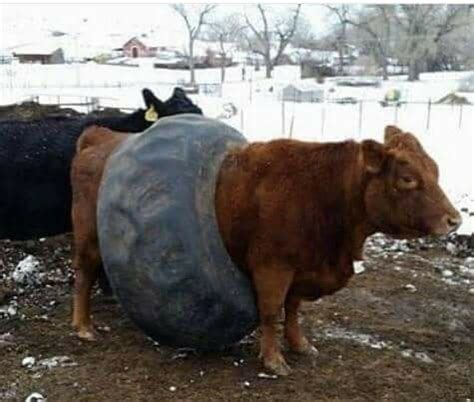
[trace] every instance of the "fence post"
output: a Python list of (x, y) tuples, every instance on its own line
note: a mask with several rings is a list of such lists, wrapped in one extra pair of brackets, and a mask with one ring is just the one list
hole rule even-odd
[(282, 97), (281, 110), (282, 119), (281, 122), (281, 134), (283, 138), (285, 135), (285, 103)]
[(326, 102), (323, 102), (321, 112), (321, 139), (322, 139), (324, 135), (325, 117), (325, 110)]
[(292, 139), (293, 127), (294, 127), (295, 115), (293, 111), (293, 114), (291, 118), (289, 132), (289, 139)]
[(460, 106), (459, 121), (459, 130), (462, 126), (462, 115), (463, 109), (463, 105), (461, 102)]
[(251, 105), (252, 101), (253, 94), (252, 87), (252, 81), (250, 78), (249, 85), (249, 102)]
[(430, 122), (431, 106), (431, 98), (429, 98), (428, 106), (427, 119), (426, 129), (428, 130), (429, 128)]
[(244, 110), (242, 106), (240, 116), (240, 131), (243, 132), (244, 130)]
[(359, 132), (359, 139), (361, 136), (362, 122), (362, 118), (363, 102), (364, 101), (360, 100), (359, 105), (359, 128), (358, 126)]

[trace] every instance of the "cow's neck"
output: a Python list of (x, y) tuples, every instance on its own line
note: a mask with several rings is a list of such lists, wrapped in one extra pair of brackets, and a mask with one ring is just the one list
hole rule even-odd
[[(364, 189), (366, 185), (362, 156), (362, 151), (360, 145), (354, 142), (344, 142), (337, 144), (329, 144), (333, 149), (328, 151), (327, 156), (321, 158), (319, 152), (325, 152), (324, 145), (315, 149), (315, 162), (318, 167), (312, 179), (316, 196), (314, 208), (318, 213), (315, 219), (326, 224), (321, 228), (316, 221), (315, 225), (321, 232), (316, 234), (315, 238), (322, 242), (320, 249), (329, 252), (325, 257), (330, 259), (339, 258), (349, 261), (362, 259), (363, 246), (366, 238), (375, 231), (368, 223), (364, 202)], [(326, 164), (317, 163), (317, 159), (327, 161)]]

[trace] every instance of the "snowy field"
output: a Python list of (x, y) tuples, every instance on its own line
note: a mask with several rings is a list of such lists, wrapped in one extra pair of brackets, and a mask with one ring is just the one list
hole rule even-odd
[[(286, 137), (310, 141), (337, 141), (352, 138), (358, 140), (370, 138), (382, 141), (385, 124), (396, 124), (405, 130), (416, 134), (428, 151), (440, 165), (441, 184), (458, 206), (474, 212), (474, 106), (427, 105), (429, 101), (434, 102), (458, 88), (459, 79), (474, 72), (423, 74), (419, 83), (408, 83), (404, 77), (395, 77), (375, 88), (336, 87), (333, 80), (326, 80), (325, 89), (332, 88), (331, 97), (353, 97), (363, 102), (344, 105), (333, 103), (296, 103), (279, 101), (277, 94), (284, 85), (298, 80), (300, 68), (292, 66), (280, 66), (274, 72), (274, 78), (266, 80), (262, 69), (258, 72), (247, 70), (246, 82), (241, 82), (241, 67), (227, 68), (226, 78), (227, 82), (222, 89), (222, 96), (202, 95), (192, 97), (210, 117), (223, 117), (223, 105), (231, 101), (237, 108), (237, 114), (224, 121), (243, 132), (251, 142)], [(150, 87), (160, 99), (169, 96), (174, 86), (187, 80), (190, 72), (152, 68), (145, 64), (138, 68), (89, 64), (77, 65), (0, 65), (0, 105), (21, 101), (33, 95), (51, 95), (50, 99), (54, 102), (59, 94), (63, 100), (69, 95), (77, 101), (78, 96), (99, 97), (102, 105), (132, 108), (143, 106), (140, 92), (143, 87)], [(412, 102), (397, 108), (380, 106), (379, 102), (390, 88), (400, 89), (403, 101)], [(220, 69), (196, 70), (197, 83), (218, 83), (220, 79)], [(466, 219), (461, 232), (474, 233), (473, 219)], [(474, 94), (462, 94), (467, 98), (474, 104)]]

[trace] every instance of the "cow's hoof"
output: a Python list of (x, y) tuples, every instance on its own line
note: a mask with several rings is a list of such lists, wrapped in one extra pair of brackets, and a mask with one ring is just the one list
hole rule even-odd
[(86, 328), (78, 330), (77, 334), (78, 338), (85, 341), (92, 342), (97, 341), (98, 335), (96, 331), (92, 328)]
[(278, 355), (275, 355), (271, 358), (264, 359), (264, 364), (265, 368), (280, 376), (286, 376), (290, 374), (291, 373), (291, 369), (281, 354), (276, 354)]
[(317, 348), (310, 343), (310, 342), (307, 341), (302, 344), (296, 347), (295, 346), (291, 347), (291, 350), (296, 353), (307, 356), (312, 358), (316, 358), (319, 356), (319, 352)]

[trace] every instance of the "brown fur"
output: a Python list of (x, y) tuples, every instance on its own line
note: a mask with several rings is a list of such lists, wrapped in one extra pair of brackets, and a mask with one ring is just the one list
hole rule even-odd
[(227, 156), (221, 168), (216, 189), (216, 210), (221, 234), (228, 251), (235, 263), (251, 275), (257, 294), (261, 325), (261, 356), (266, 367), (280, 374), (288, 374), (289, 368), (280, 352), (276, 337), (275, 324), (282, 308), (286, 311), (285, 334), (291, 349), (297, 352), (315, 354), (316, 350), (303, 335), (298, 325), (297, 314), (301, 300), (312, 300), (331, 294), (345, 286), (353, 273), (353, 261), (361, 259), (363, 245), (367, 236), (376, 232), (383, 232), (402, 237), (447, 233), (460, 224), (460, 217), (438, 185), (438, 170), (435, 162), (428, 156), (414, 136), (389, 125), (386, 130), (386, 144), (368, 140), (358, 143), (352, 141), (322, 144), (283, 140), (252, 144), (241, 150), (236, 150)]
[(81, 135), (76, 146), (76, 154), (72, 162), (71, 177), (73, 193), (72, 200), (72, 213), (74, 244), (73, 260), (72, 265), (75, 272), (75, 290), (73, 308), (73, 325), (77, 328), (79, 337), (86, 339), (94, 339), (94, 332), (90, 317), (90, 293), (93, 285), (97, 278), (101, 262), (97, 235), (96, 212), (98, 192), (104, 168), (108, 158), (118, 145), (127, 138), (129, 134), (120, 133), (101, 127), (94, 126), (85, 130)]
[[(232, 151), (225, 159), (220, 170), (216, 191), (216, 210), (220, 231), (227, 250), (236, 264), (251, 275), (257, 295), (261, 326), (261, 356), (266, 367), (280, 374), (287, 374), (289, 370), (277, 342), (275, 324), (283, 307), (285, 311), (285, 335), (291, 349), (299, 353), (316, 354), (316, 350), (303, 335), (298, 323), (298, 310), (302, 300), (314, 300), (333, 293), (345, 286), (353, 273), (353, 262), (362, 258), (362, 249), (366, 237), (375, 232), (383, 232), (402, 237), (447, 233), (460, 224), (460, 218), (438, 185), (438, 168), (413, 135), (405, 133), (395, 127), (387, 126), (384, 145), (368, 139), (360, 144), (352, 141), (322, 144), (283, 140), (252, 144), (241, 150)], [(96, 222), (96, 211), (98, 190), (107, 158), (127, 136), (94, 126), (83, 133), (79, 141), (72, 168), (74, 240), (75, 244), (73, 264), (76, 271), (73, 324), (77, 327), (81, 338), (93, 339), (94, 333), (90, 318), (90, 290), (96, 278), (101, 261), (98, 245)]]

